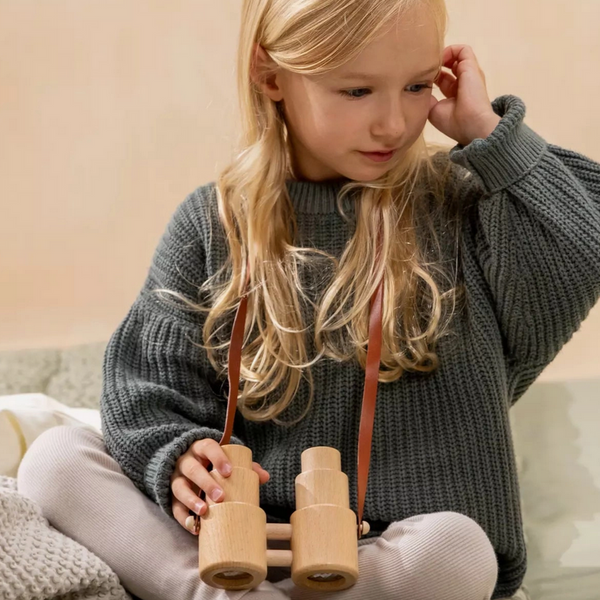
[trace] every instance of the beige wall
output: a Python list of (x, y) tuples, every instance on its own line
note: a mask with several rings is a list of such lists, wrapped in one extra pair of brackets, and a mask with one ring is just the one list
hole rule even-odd
[[(239, 1), (79, 1), (29, 2), (0, 0), (0, 350), (61, 346), (107, 340), (129, 308), (143, 282), (155, 246), (176, 206), (196, 187), (214, 179), (229, 159), (237, 121), (235, 91), (235, 48), (239, 23)], [(600, 5), (594, 1), (509, 0), (501, 5), (475, 0), (448, 0), (452, 26), (446, 44), (467, 43), (474, 48), (486, 75), (491, 99), (506, 93), (518, 94), (527, 104), (526, 123), (550, 142), (577, 150), (600, 162), (600, 119), (596, 106), (600, 91), (597, 66), (600, 62)], [(599, 376), (600, 306), (596, 306), (582, 327), (543, 374), (542, 379)], [(427, 135), (432, 140), (455, 144), (428, 124)]]

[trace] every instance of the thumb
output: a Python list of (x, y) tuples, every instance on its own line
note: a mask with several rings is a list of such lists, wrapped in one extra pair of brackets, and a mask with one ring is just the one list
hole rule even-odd
[(446, 99), (439, 101), (432, 96), (430, 102), (431, 107), (428, 117), (429, 122), (439, 131), (450, 138), (455, 139), (454, 125), (453, 120), (456, 101), (454, 98)]
[(431, 112), (436, 105), (438, 104), (439, 100), (432, 94), (430, 97), (430, 108), (429, 112), (431, 113)]

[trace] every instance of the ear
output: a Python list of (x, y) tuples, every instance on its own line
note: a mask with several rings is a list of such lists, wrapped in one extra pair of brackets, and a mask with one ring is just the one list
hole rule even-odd
[(256, 42), (253, 47), (253, 54), (250, 72), (253, 81), (261, 90), (266, 95), (275, 102), (283, 101), (283, 93), (278, 83), (277, 65), (268, 55), (264, 48)]

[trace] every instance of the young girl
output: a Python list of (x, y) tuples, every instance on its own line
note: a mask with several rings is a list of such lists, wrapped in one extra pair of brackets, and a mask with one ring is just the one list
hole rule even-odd
[[(448, 18), (443, 0), (244, 0), (238, 67), (243, 126), (241, 152), (217, 180), (197, 188), (179, 205), (156, 250), (143, 288), (106, 348), (101, 406), (103, 437), (84, 429), (56, 427), (36, 440), (20, 467), (19, 489), (39, 502), (51, 524), (91, 549), (114, 569), (128, 591), (143, 599), (334, 599), (478, 600), (513, 597), (522, 583), (527, 565), (509, 411), (577, 329), (600, 296), (600, 165), (581, 154), (548, 143), (524, 123), (525, 104), (510, 94), (489, 102), (484, 74), (470, 45), (443, 46)], [(294, 484), (303, 450), (317, 445), (338, 448), (349, 483), (352, 510), (357, 510), (357, 447), (369, 336), (370, 302), (381, 281), (383, 292), (381, 357), (364, 517), (372, 530), (359, 539), (359, 582), (338, 592), (317, 592), (294, 586), (285, 570), (273, 571), (256, 589), (231, 592), (206, 586), (198, 575), (198, 539), (190, 529), (190, 513), (206, 514), (205, 497), (219, 492), (210, 468), (227, 475), (227, 459), (220, 445), (227, 409), (227, 357), (234, 316), (245, 293), (248, 300), (237, 411), (230, 443), (249, 446), (260, 481), (260, 503), (271, 523), (287, 523), (295, 509)], [(458, 144), (434, 153), (422, 135), (427, 120)], [(431, 93), (435, 82), (445, 98), (438, 102)]]

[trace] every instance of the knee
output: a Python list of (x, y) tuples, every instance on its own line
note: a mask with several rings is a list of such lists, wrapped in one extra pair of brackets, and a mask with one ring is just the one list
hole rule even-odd
[(428, 599), (435, 598), (437, 590), (426, 591), (428, 581), (439, 584), (446, 574), (450, 577), (444, 584), (447, 593), (454, 585), (463, 599), (483, 600), (490, 598), (496, 584), (498, 572), (498, 565), (495, 551), (486, 533), (476, 521), (463, 514), (447, 511), (414, 516), (404, 521), (392, 523), (383, 536), (389, 532), (391, 536), (411, 534), (414, 538), (410, 548), (415, 550), (408, 553), (406, 546), (399, 544), (398, 549), (403, 564), (411, 563), (407, 570), (419, 582), (420, 588)]
[(27, 450), (19, 466), (17, 474), (17, 484), (19, 492), (37, 502), (43, 507), (64, 502), (69, 482), (77, 479), (78, 475), (89, 460), (89, 452), (85, 452), (93, 444), (101, 440), (101, 435), (86, 428), (62, 425), (48, 429), (38, 436)]
[[(455, 566), (457, 572), (464, 576), (464, 581), (473, 583), (477, 590), (477, 581), (487, 587), (492, 580), (492, 591), (496, 583), (498, 572), (498, 565), (495, 551), (488, 536), (481, 526), (473, 519), (463, 514), (455, 512), (442, 512), (436, 514), (432, 529), (437, 533), (441, 543), (437, 546), (438, 561), (446, 564), (450, 563)], [(472, 597), (487, 597), (478, 594)]]

